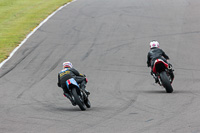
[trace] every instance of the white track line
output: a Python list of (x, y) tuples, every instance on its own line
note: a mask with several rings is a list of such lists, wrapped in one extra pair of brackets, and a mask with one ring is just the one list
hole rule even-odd
[(34, 29), (33, 30), (33, 31), (29, 33), (23, 41), (10, 53), (9, 57), (2, 62), (0, 64), (0, 68), (10, 59), (21, 46), (27, 41), (32, 34), (33, 34), (46, 22), (54, 15), (63, 8), (72, 3), (73, 2), (77, 1), (75, 0), (72, 1), (64, 5), (59, 8), (54, 12), (50, 15), (43, 21)]

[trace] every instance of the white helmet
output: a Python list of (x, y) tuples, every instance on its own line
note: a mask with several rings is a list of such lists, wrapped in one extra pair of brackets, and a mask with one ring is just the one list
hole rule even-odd
[(159, 42), (154, 40), (155, 41), (150, 42), (150, 48), (154, 48), (155, 47), (159, 48)]
[(73, 66), (71, 62), (67, 61), (68, 62), (64, 62), (63, 65), (63, 69), (66, 68), (72, 68)]

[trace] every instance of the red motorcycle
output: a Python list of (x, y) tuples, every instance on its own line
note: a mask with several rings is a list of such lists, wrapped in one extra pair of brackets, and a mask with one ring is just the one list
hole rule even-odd
[(174, 77), (173, 71), (175, 70), (172, 69), (172, 65), (167, 63), (161, 59), (156, 59), (154, 63), (153, 70), (152, 70), (155, 75), (152, 76), (155, 76), (156, 75), (158, 79), (158, 83), (159, 85), (164, 87), (167, 93), (172, 93), (173, 91), (172, 85), (171, 85), (173, 81)]

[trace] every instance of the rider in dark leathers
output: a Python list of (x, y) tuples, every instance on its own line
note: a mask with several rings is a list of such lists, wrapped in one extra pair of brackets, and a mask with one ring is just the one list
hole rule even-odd
[[(153, 69), (154, 63), (156, 59), (161, 59), (170, 65), (170, 66), (172, 70), (172, 65), (166, 61), (170, 59), (169, 58), (162, 49), (159, 48), (159, 44), (158, 41), (153, 41), (151, 42), (150, 43), (150, 51), (148, 52), (147, 59), (147, 66), (150, 67), (151, 65), (151, 70)], [(158, 82), (158, 78), (155, 73), (154, 74), (152, 70), (151, 73), (151, 74), (155, 79), (156, 84)], [(172, 80), (174, 77), (173, 72), (171, 72)]]
[(74, 105), (73, 101), (68, 89), (67, 90), (66, 82), (68, 79), (73, 78), (75, 79), (78, 84), (80, 84), (80, 88), (85, 91), (88, 96), (90, 93), (86, 88), (86, 82), (87, 84), (86, 77), (86, 76), (82, 74), (81, 74), (74, 68), (73, 67), (72, 63), (70, 62), (64, 62), (63, 65), (63, 70), (61, 70), (58, 74), (58, 81), (57, 85), (62, 88), (64, 92), (64, 96), (66, 96), (72, 103)]

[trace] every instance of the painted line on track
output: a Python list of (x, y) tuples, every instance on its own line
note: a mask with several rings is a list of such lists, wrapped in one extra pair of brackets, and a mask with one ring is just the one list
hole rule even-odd
[(2, 62), (0, 64), (0, 68), (16, 53), (14, 52), (18, 52), (17, 51), (30, 37), (32, 35), (46, 22), (59, 11), (65, 7), (73, 2), (77, 1), (75, 0), (71, 0), (73, 1), (69, 2), (66, 4), (62, 6), (55, 11), (51, 14), (37, 26), (37, 27), (32, 30), (34, 31), (31, 31), (21, 43), (10, 53), (9, 57)]

